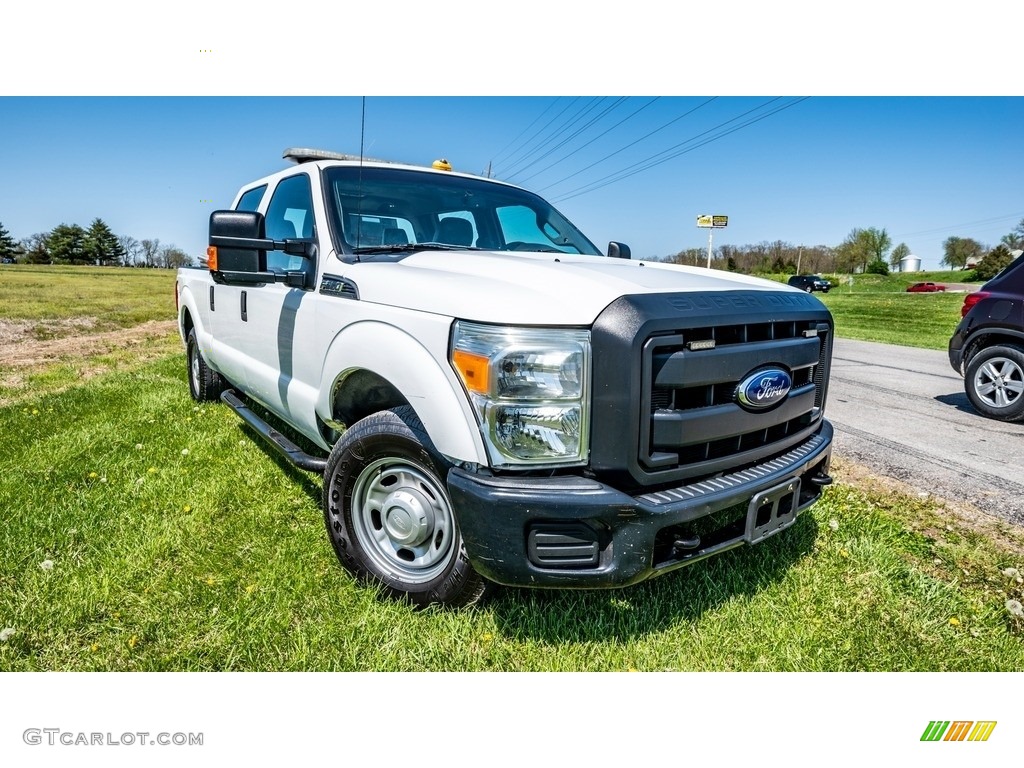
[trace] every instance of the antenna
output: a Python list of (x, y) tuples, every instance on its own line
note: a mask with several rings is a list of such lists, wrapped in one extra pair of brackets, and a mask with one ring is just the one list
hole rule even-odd
[(359, 163), (358, 184), (356, 230), (356, 241), (353, 247), (358, 247), (361, 242), (361, 223), (362, 219), (361, 210), (363, 196), (362, 193), (362, 174), (364, 159), (365, 119), (365, 112), (366, 98), (364, 95), (361, 100), (361, 118), (360, 141)]

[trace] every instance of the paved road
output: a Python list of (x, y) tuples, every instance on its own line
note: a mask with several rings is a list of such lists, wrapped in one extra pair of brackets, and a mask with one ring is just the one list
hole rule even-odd
[(982, 417), (973, 411), (965, 394), (961, 377), (950, 367), (945, 352), (839, 339), (835, 341), (832, 372), (826, 414), (836, 428), (835, 452), (884, 475), (904, 481), (917, 489), (953, 500), (970, 503), (986, 512), (1024, 526), (1024, 423), (1008, 424)]

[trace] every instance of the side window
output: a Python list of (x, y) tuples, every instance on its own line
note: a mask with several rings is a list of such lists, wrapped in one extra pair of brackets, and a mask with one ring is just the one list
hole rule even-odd
[[(296, 239), (310, 239), (316, 236), (310, 183), (307, 175), (302, 173), (282, 180), (275, 189), (265, 219), (267, 237), (275, 240)], [(267, 269), (274, 271), (299, 270), (306, 260), (299, 256), (289, 255), (280, 250), (267, 253)]]
[(267, 184), (262, 186), (249, 190), (242, 195), (235, 209), (239, 211), (253, 212), (257, 211), (260, 203), (267, 188)]

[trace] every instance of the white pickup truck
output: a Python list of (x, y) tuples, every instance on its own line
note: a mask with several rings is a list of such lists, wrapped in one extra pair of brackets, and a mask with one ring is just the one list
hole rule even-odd
[[(315, 150), (288, 150), (293, 166), (241, 187), (231, 209), (212, 213), (207, 268), (182, 268), (177, 279), (178, 320), (186, 348), (191, 395), (198, 400), (222, 399), (295, 465), (323, 475), (323, 509), (328, 535), (342, 564), (358, 577), (416, 604), (468, 605), (478, 601), (490, 583), (539, 587), (604, 588), (632, 584), (744, 544), (754, 544), (790, 526), (827, 486), (833, 429), (824, 416), (833, 333), (832, 316), (817, 298), (796, 289), (750, 277), (631, 259), (627, 246), (612, 242), (606, 256), (545, 200), (526, 190), (494, 180), (454, 172), (444, 160), (428, 168), (364, 160)], [(320, 450), (301, 450), (285, 433), (302, 436)]]

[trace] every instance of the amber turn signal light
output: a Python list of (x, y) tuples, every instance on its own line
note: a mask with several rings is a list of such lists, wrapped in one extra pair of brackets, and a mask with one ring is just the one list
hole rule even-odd
[(454, 365), (467, 389), (473, 392), (484, 394), (489, 393), (489, 361), (487, 357), (470, 353), (463, 350), (455, 350), (452, 356)]

